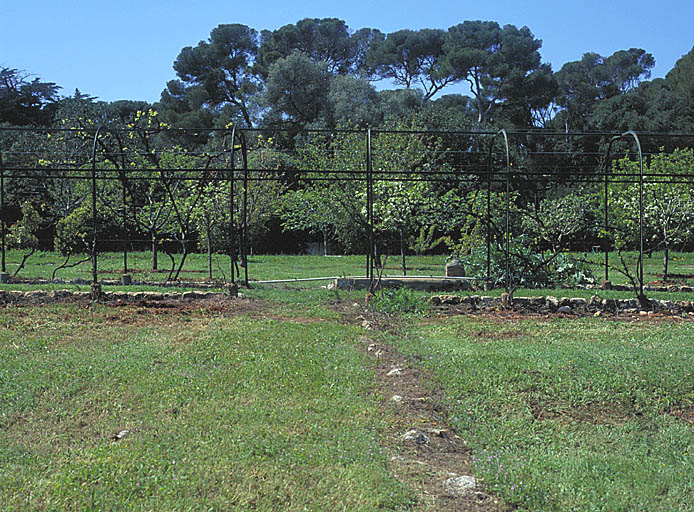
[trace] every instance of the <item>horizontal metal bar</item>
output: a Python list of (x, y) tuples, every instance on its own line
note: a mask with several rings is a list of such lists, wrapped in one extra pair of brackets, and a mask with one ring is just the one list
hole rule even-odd
[[(340, 279), (365, 279), (365, 276), (362, 275), (358, 276), (339, 276), (325, 277), (303, 278), (298, 278), (256, 281), (252, 280), (250, 282), (254, 284), (273, 284), (280, 283), (301, 282), (322, 281)], [(485, 279), (470, 277), (452, 277), (442, 276), (420, 275), (407, 276), (397, 275), (382, 275), (381, 279), (400, 279), (404, 280), (415, 279), (436, 279), (449, 280), (470, 281), (483, 280)]]

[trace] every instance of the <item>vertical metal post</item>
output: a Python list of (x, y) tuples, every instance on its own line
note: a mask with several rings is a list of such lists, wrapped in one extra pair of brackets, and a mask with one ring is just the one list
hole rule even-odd
[(1, 257), (1, 272), (6, 274), (6, 248), (5, 205), (4, 176), (5, 178), (4, 170), (4, 166), (1, 153), (0, 155), (0, 213), (1, 249), (2, 252)]
[(610, 154), (612, 142), (615, 139), (612, 139), (609, 144), (605, 163), (604, 190), (604, 227), (605, 231), (604, 236), (604, 242), (605, 276), (605, 281), (609, 281), (609, 245), (607, 236), (609, 232), (608, 192), (610, 161)]
[(367, 128), (367, 135), (366, 175), (367, 181), (367, 219), (368, 227), (370, 263), (368, 268), (369, 290), (373, 292), (374, 280), (374, 275), (375, 255), (376, 257), (373, 223), (373, 187), (372, 164), (372, 145), (371, 128)]
[(506, 281), (506, 291), (510, 294), (512, 282), (510, 268), (510, 180), (511, 176), (510, 153), (507, 133), (505, 129), (501, 129), (496, 135), (502, 134), (505, 143), (506, 165), (506, 207), (505, 230), (505, 247)]
[(98, 232), (97, 219), (97, 200), (96, 171), (96, 155), (97, 143), (102, 127), (100, 126), (97, 130), (94, 137), (92, 151), (92, 164), (91, 187), (92, 212), (93, 234), (91, 255), (92, 259), (92, 274), (93, 284), (98, 284), (97, 245), (97, 236)]
[(369, 150), (370, 142), (370, 133), (367, 129), (366, 136), (366, 159), (364, 169), (364, 188), (366, 192), (366, 218), (367, 230), (366, 234), (369, 239), (369, 246), (366, 250), (366, 264), (365, 275), (366, 279), (370, 279), (371, 271), (371, 241), (368, 230), (369, 222), (369, 160), (371, 153)]
[(487, 178), (486, 216), (486, 247), (487, 251), (486, 262), (486, 281), (488, 285), (491, 280), (491, 187), (493, 166), (492, 155), (493, 154), (494, 138), (492, 138), (489, 151), (489, 166)]
[(231, 139), (231, 159), (229, 167), (229, 214), (230, 218), (229, 229), (229, 253), (230, 261), (231, 283), (235, 285), (235, 262), (236, 258), (235, 249), (234, 211), (234, 179), (235, 165), (234, 160), (235, 154), (235, 146), (236, 128), (235, 124), (232, 128)]
[(243, 180), (243, 206), (242, 229), (242, 258), (244, 269), (245, 286), (249, 287), (248, 255), (248, 217), (247, 213), (248, 203), (248, 166), (247, 153), (248, 149), (243, 132), (241, 133), (242, 145), (242, 152), (244, 169)]
[(127, 195), (126, 190), (127, 174), (126, 176), (127, 171), (124, 167), (123, 172), (122, 192), (123, 212), (123, 216), (122, 220), (123, 224), (123, 231), (125, 235), (125, 238), (123, 242), (123, 258), (124, 274), (128, 274), (128, 239), (127, 216)]

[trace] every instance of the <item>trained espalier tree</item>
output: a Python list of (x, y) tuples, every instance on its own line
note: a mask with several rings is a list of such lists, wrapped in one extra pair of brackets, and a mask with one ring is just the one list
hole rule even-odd
[[(365, 139), (362, 133), (339, 133), (332, 137), (321, 134), (316, 134), (298, 149), (297, 167), (302, 171), (300, 177), (311, 179), (304, 181), (300, 179), (298, 189), (289, 191), (284, 195), (281, 216), (284, 228), (288, 230), (302, 230), (314, 233), (321, 233), (323, 240), (327, 243), (330, 238), (336, 241), (347, 251), (364, 251), (367, 247), (368, 224), (362, 209), (365, 199)], [(342, 174), (347, 171), (358, 172), (363, 181), (355, 181)]]
[(13, 277), (17, 276), (24, 267), (26, 262), (35, 252), (39, 246), (38, 232), (41, 226), (42, 219), (38, 210), (32, 202), (26, 201), (22, 206), (21, 211), (22, 217), (8, 229), (6, 242), (9, 249), (19, 249), (27, 252), (23, 253), (22, 260), (13, 274)]
[[(318, 135), (299, 149), (300, 167), (305, 173), (304, 177), (316, 179), (301, 184), (299, 189), (286, 194), (282, 216), (285, 229), (299, 229), (322, 234), (324, 241), (335, 239), (346, 251), (364, 251), (367, 247), (369, 225), (366, 204), (366, 141), (364, 133), (340, 133), (332, 137)], [(382, 251), (389, 238), (394, 236), (400, 248), (403, 272), (406, 273), (405, 254), (422, 228), (430, 223), (438, 196), (438, 191), (426, 178), (428, 172), (445, 169), (445, 163), (442, 159), (441, 142), (438, 138), (415, 133), (392, 133), (374, 132), (372, 136), (372, 166), (374, 182), (374, 211), (373, 228), (376, 233), (377, 251)], [(414, 124), (400, 125), (401, 129), (416, 129)]]
[[(282, 179), (282, 170), (290, 165), (287, 156), (275, 148), (272, 139), (260, 136), (256, 138), (248, 157), (248, 167), (258, 171), (249, 181), (244, 193), (243, 171), (236, 171), (234, 177), (233, 220), (230, 208), (230, 188), (227, 176), (222, 175), (218, 179), (206, 184), (202, 195), (193, 208), (193, 221), (196, 227), (199, 247), (207, 252), (208, 260), (208, 277), (212, 279), (212, 262), (214, 253), (233, 254), (234, 263), (237, 263), (237, 256), (239, 252), (243, 226), (242, 210), (245, 195), (247, 209), (246, 216), (249, 249), (262, 237), (270, 220), (278, 214), (282, 195), (287, 188)], [(232, 227), (234, 232), (234, 241), (230, 237)]]
[[(644, 174), (654, 174), (653, 183), (644, 183), (644, 249), (648, 251), (664, 250), (662, 277), (663, 281), (668, 280), (668, 266), (670, 251), (694, 240), (694, 227), (691, 222), (694, 217), (694, 184), (686, 182), (685, 175), (694, 173), (694, 151), (690, 149), (677, 149), (671, 153), (654, 155), (644, 167)], [(621, 184), (615, 183), (610, 185), (609, 193), (611, 209), (610, 216), (614, 226), (615, 243), (618, 249), (632, 248), (638, 246), (639, 226), (639, 200), (638, 183)], [(638, 163), (626, 157), (615, 162), (613, 167), (615, 175), (631, 173), (638, 175)]]
[(599, 207), (599, 199), (598, 195), (589, 191), (574, 190), (576, 191), (555, 197), (549, 197), (540, 201), (536, 208), (527, 208), (523, 211), (522, 220), (522, 229), (537, 241), (547, 245), (554, 252), (567, 251), (573, 242), (574, 246), (580, 240), (581, 236), (589, 238), (591, 233), (597, 231)]

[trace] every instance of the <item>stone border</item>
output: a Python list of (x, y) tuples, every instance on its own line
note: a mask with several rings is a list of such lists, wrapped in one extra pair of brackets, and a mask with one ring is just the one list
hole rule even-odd
[[(121, 280), (109, 280), (100, 280), (98, 283), (104, 286), (150, 286), (166, 288), (173, 287), (205, 289), (216, 288), (220, 288), (224, 286), (225, 282), (185, 281), (164, 281), (160, 282), (144, 281), (136, 281), (132, 280), (125, 285)], [(53, 284), (66, 285), (90, 285), (93, 281), (79, 278), (72, 280), (66, 280), (57, 278), (53, 280), (39, 279), (27, 279), (20, 277), (16, 277), (4, 282), (4, 284), (37, 285), (49, 285)]]
[[(144, 301), (149, 302), (180, 301), (219, 300), (232, 298), (230, 293), (187, 291), (166, 293), (152, 292), (100, 292), (99, 301), (104, 302), (119, 302), (136, 303)], [(92, 292), (86, 291), (54, 290), (49, 292), (40, 290), (35, 290), (26, 292), (13, 290), (12, 291), (0, 290), (0, 304), (42, 304), (58, 302), (89, 301), (92, 297)]]
[[(614, 284), (609, 281), (603, 281), (601, 284), (577, 286), (579, 288), (590, 290), (609, 290), (634, 292), (634, 290), (631, 286), (624, 284)], [(694, 291), (693, 287), (682, 285), (656, 286), (647, 284), (643, 286), (644, 291), (657, 292), (673, 292), (690, 293)]]
[[(430, 301), (433, 306), (460, 306), (471, 311), (484, 310), (510, 309), (535, 313), (562, 313), (580, 315), (611, 313), (637, 313), (643, 311), (637, 299), (602, 299), (594, 295), (590, 299), (547, 296), (543, 297), (514, 297), (510, 304), (507, 297), (473, 296), (439, 295), (431, 297)], [(648, 302), (650, 311), (678, 315), (694, 313), (694, 302), (688, 301), (670, 301), (651, 299)]]

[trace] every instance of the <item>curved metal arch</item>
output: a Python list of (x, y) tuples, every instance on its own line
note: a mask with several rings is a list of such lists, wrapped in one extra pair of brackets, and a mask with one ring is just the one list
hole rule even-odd
[[(234, 215), (234, 184), (235, 162), (235, 151), (236, 129), (236, 125), (233, 124), (231, 132), (231, 143), (229, 167), (228, 171), (229, 193), (229, 213), (230, 217), (229, 228), (229, 247), (230, 269), (230, 282), (235, 285), (235, 265), (236, 261), (235, 242)], [(229, 132), (225, 130), (222, 142), (223, 152), (227, 153), (227, 136)]]
[(494, 135), (494, 137), (502, 134), (505, 146), (506, 166), (506, 187), (505, 198), (506, 202), (505, 223), (505, 245), (506, 287), (506, 292), (510, 294), (512, 282), (510, 264), (510, 179), (511, 177), (510, 150), (507, 130), (503, 128)]
[(0, 213), (3, 217), (0, 217), (1, 261), (1, 266), (0, 270), (4, 276), (6, 273), (6, 238), (5, 213), (5, 189), (4, 185), (5, 171), (1, 151), (0, 154)]
[(99, 126), (96, 131), (93, 140), (91, 159), (92, 163), (91, 188), (93, 234), (91, 251), (92, 267), (92, 273), (93, 285), (97, 285), (98, 283), (97, 240), (98, 231), (97, 220), (97, 207), (96, 202), (97, 190), (96, 167), (96, 153), (99, 135), (100, 136), (104, 126)]
[[(643, 167), (643, 155), (641, 143), (637, 133), (633, 130), (628, 130), (619, 135), (613, 136), (609, 142), (606, 156), (605, 183), (605, 200), (604, 204), (605, 212), (605, 228), (607, 233), (609, 228), (608, 221), (608, 179), (611, 162), (610, 158), (612, 146), (614, 142), (623, 138), (631, 136), (635, 141), (639, 157), (639, 265), (638, 269), (639, 293), (639, 298), (643, 298), (643, 283), (644, 279), (643, 260), (643, 187), (644, 180)], [(606, 280), (609, 278), (608, 270), (609, 262), (608, 249), (606, 245), (605, 252), (605, 260)]]

